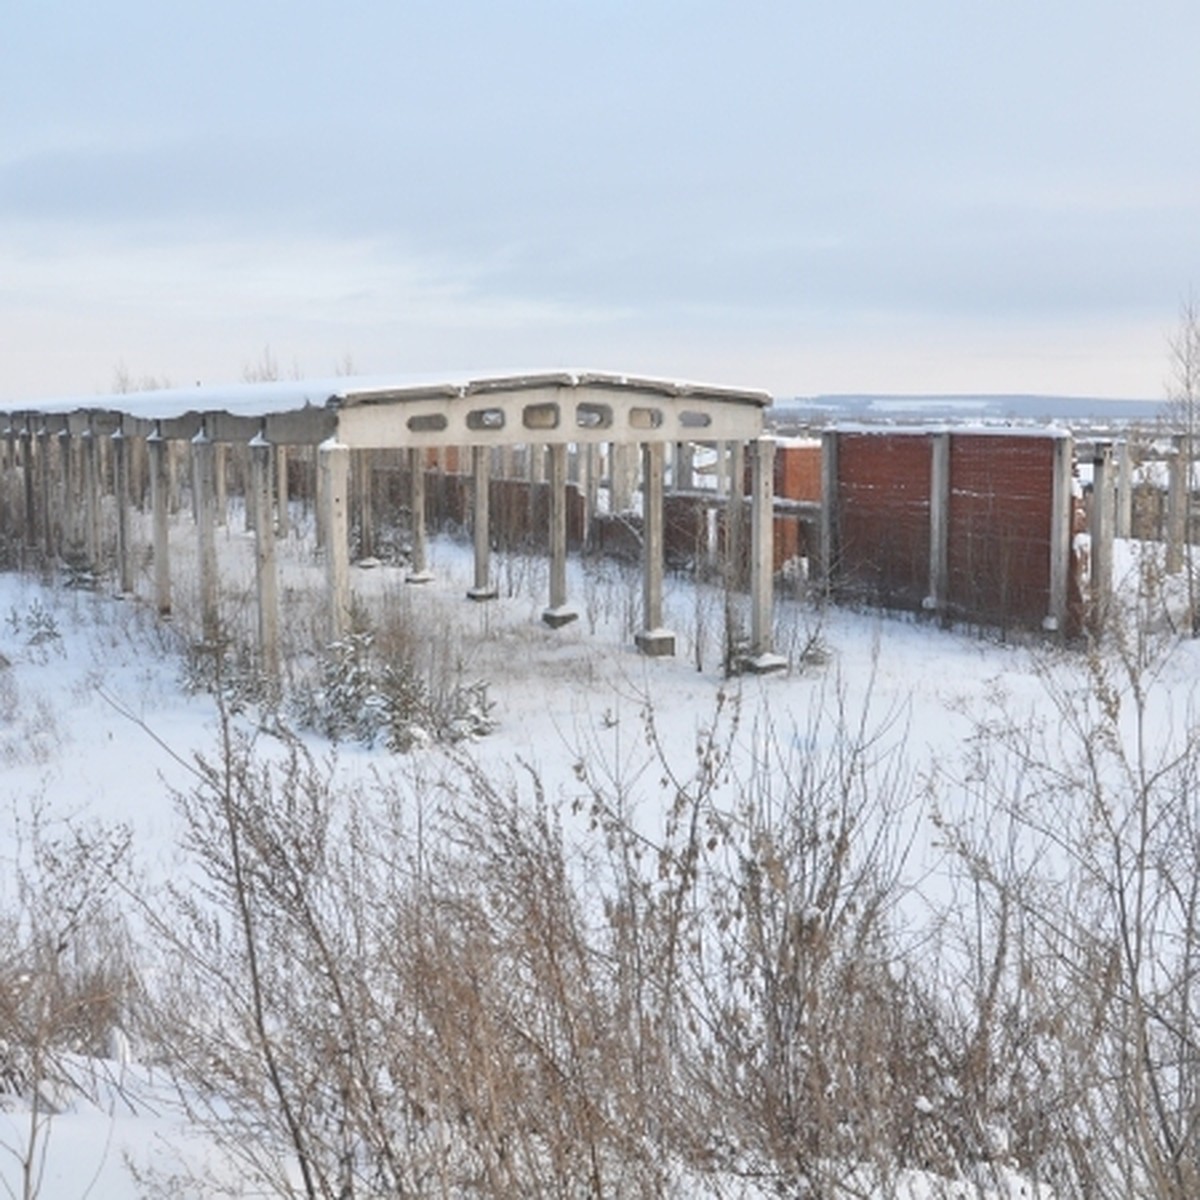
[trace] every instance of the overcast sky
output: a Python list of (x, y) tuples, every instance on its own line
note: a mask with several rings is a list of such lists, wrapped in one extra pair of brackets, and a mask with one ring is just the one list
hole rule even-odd
[(0, 44), (0, 399), (109, 391), (117, 368), (182, 384), (234, 381), (269, 351), (283, 373), (416, 372), (579, 366), (709, 379), (792, 395), (825, 392), (1038, 392), (1161, 398), (1169, 375), (1167, 347), (1183, 299), (1200, 289), (1200, 5), (1194, 0), (727, 0), (378, 0), (7, 0)]

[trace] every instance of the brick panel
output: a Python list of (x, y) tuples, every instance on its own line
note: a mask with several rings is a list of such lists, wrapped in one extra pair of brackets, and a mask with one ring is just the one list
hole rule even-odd
[(1053, 495), (1054, 439), (1047, 437), (959, 434), (951, 438), (948, 573), (948, 603), (954, 615), (1001, 625), (1038, 626), (1049, 610), (1051, 534)]
[(835, 566), (837, 590), (844, 595), (891, 607), (919, 608), (928, 593), (930, 551), (929, 528), (930, 436), (923, 434), (842, 433), (838, 439), (838, 560)]
[(821, 444), (814, 442), (797, 444), (782, 442), (776, 446), (774, 458), (774, 493), (777, 498), (816, 502), (821, 500)]
[(664, 523), (664, 559), (667, 566), (676, 569), (681, 569), (704, 561), (707, 540), (707, 501), (703, 498), (686, 492), (668, 493), (664, 497), (663, 519)]

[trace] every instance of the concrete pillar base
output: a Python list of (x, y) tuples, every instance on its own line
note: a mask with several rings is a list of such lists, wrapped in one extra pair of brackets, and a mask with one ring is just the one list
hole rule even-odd
[(635, 638), (635, 642), (639, 650), (648, 657), (665, 657), (674, 655), (676, 648), (676, 640), (673, 632), (662, 628), (641, 631)]
[(467, 598), (474, 601), (484, 601), (496, 599), (499, 593), (496, 588), (489, 586), (482, 587), (473, 587), (466, 592)]
[(549, 607), (542, 612), (542, 621), (551, 628), (560, 628), (578, 619), (579, 614), (577, 609), (569, 605), (563, 605), (555, 607)]
[(410, 572), (406, 575), (405, 582), (412, 584), (424, 584), (432, 581), (434, 577), (432, 572), (426, 570)]
[(766, 674), (785, 670), (788, 666), (788, 660), (784, 657), (774, 653), (768, 652), (757, 655), (743, 657), (739, 663), (740, 670), (749, 674)]

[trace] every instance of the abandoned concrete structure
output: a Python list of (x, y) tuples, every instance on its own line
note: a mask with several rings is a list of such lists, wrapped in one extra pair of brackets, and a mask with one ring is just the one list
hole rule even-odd
[(763, 433), (766, 393), (596, 372), (552, 372), (453, 379), (334, 379), (172, 390), (41, 403), (7, 413), (2, 420), (0, 516), (10, 540), (58, 559), (68, 541), (82, 546), (89, 564), (101, 564), (101, 495), (116, 498), (116, 571), (121, 591), (132, 591), (131, 505), (148, 489), (151, 514), (155, 604), (166, 615), (173, 605), (169, 531), (175, 458), (180, 447), (189, 447), (204, 634), (217, 629), (220, 569), (214, 530), (225, 503), (224, 451), (235, 445), (250, 458), (245, 503), (256, 544), (259, 653), (266, 670), (278, 667), (279, 607), (274, 538), (286, 528), (290, 447), (307, 447), (316, 455), (318, 532), (324, 549), (330, 640), (346, 632), (350, 611), (349, 508), (363, 497), (351, 496), (351, 460), (380, 450), (407, 454), (411, 484), (411, 583), (428, 579), (423, 468), (427, 454), (463, 447), (471, 455), (474, 580), (467, 596), (480, 602), (495, 596), (490, 564), (488, 481), (496, 458), (524, 446), (550, 486), (549, 589), (543, 620), (553, 628), (575, 617), (567, 591), (566, 493), (569, 451), (590, 495), (599, 485), (602, 467), (613, 504), (631, 502), (640, 468), (642, 539), (642, 623), (635, 642), (645, 655), (673, 655), (676, 637), (663, 623), (663, 540), (664, 466), (669, 447), (714, 446), (730, 505), (745, 505), (744, 480), (749, 477), (749, 583), (751, 607), (747, 669), (768, 670), (783, 664), (772, 652), (772, 587), (773, 441)]

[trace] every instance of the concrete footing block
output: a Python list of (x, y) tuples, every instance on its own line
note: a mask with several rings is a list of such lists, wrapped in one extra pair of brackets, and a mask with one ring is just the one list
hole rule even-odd
[(638, 649), (644, 654), (651, 657), (666, 657), (675, 655), (676, 645), (676, 638), (672, 631), (660, 628), (642, 631), (636, 635), (635, 640)]

